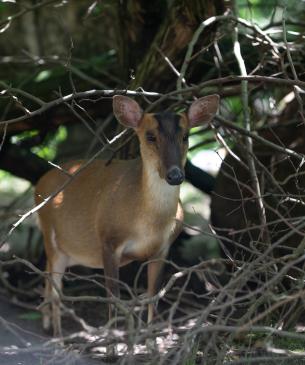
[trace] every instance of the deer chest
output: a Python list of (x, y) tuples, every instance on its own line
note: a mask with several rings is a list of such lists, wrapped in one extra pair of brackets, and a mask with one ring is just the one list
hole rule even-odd
[(174, 222), (171, 222), (165, 225), (158, 227), (151, 225), (147, 224), (143, 225), (138, 229), (136, 234), (132, 237), (125, 241), (122, 248), (122, 257), (131, 260), (143, 260), (151, 258), (158, 255), (171, 244), (170, 239), (174, 226)]

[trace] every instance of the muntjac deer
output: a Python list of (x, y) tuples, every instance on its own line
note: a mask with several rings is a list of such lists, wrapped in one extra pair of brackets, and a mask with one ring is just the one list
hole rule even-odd
[[(58, 292), (62, 286), (62, 278), (66, 268), (78, 264), (94, 268), (104, 268), (108, 295), (119, 296), (118, 280), (120, 267), (134, 260), (152, 260), (148, 264), (148, 296), (155, 295), (157, 278), (171, 243), (180, 232), (183, 213), (179, 201), (179, 185), (184, 181), (184, 168), (188, 146), (188, 134), (190, 128), (209, 122), (218, 110), (219, 96), (215, 95), (203, 97), (193, 102), (187, 114), (178, 114), (163, 112), (154, 114), (144, 113), (135, 101), (126, 96), (113, 96), (113, 111), (118, 121), (125, 126), (133, 128), (139, 138), (141, 158), (126, 161), (114, 160), (109, 164), (101, 160), (96, 160), (73, 179), (64, 189), (42, 207), (39, 212), (40, 226), (42, 230), (47, 258), (47, 272), (51, 273), (51, 280), (46, 279), (45, 294), (46, 304), (43, 308), (43, 327), (48, 330), (52, 323), (54, 335), (61, 335), (60, 301)], [(70, 178), (58, 169), (53, 169), (43, 176), (37, 184), (35, 197), (37, 206)], [(80, 168), (82, 161), (66, 163), (63, 168), (71, 174)], [(153, 305), (148, 306), (148, 322), (153, 319)], [(111, 306), (109, 312), (111, 316)]]

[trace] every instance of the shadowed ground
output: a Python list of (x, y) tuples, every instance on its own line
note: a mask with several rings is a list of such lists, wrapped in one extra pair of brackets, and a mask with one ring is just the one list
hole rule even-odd
[(102, 364), (101, 360), (95, 361), (84, 354), (80, 354), (66, 347), (63, 348), (47, 342), (52, 338), (45, 335), (42, 331), (41, 323), (40, 319), (35, 320), (31, 319), (24, 319), (25, 311), (11, 304), (2, 297), (0, 297), (0, 319), (1, 323), (0, 330), (0, 361), (1, 365), (31, 365), (46, 364), (55, 365), (59, 364), (72, 365), (87, 365)]

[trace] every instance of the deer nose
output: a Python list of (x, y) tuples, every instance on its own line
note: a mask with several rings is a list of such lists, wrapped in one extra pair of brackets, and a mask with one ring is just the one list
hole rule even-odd
[(171, 166), (167, 172), (166, 179), (166, 181), (171, 185), (180, 185), (184, 180), (184, 172), (177, 166)]

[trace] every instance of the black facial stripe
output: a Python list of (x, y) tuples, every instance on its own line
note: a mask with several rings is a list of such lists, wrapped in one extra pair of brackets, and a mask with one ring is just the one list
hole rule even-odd
[(161, 112), (163, 113), (158, 113), (154, 114), (154, 116), (158, 123), (158, 127), (160, 132), (161, 133), (166, 137), (171, 139), (176, 137), (177, 133), (181, 130), (181, 128), (179, 124), (180, 116), (176, 114), (168, 112)]

